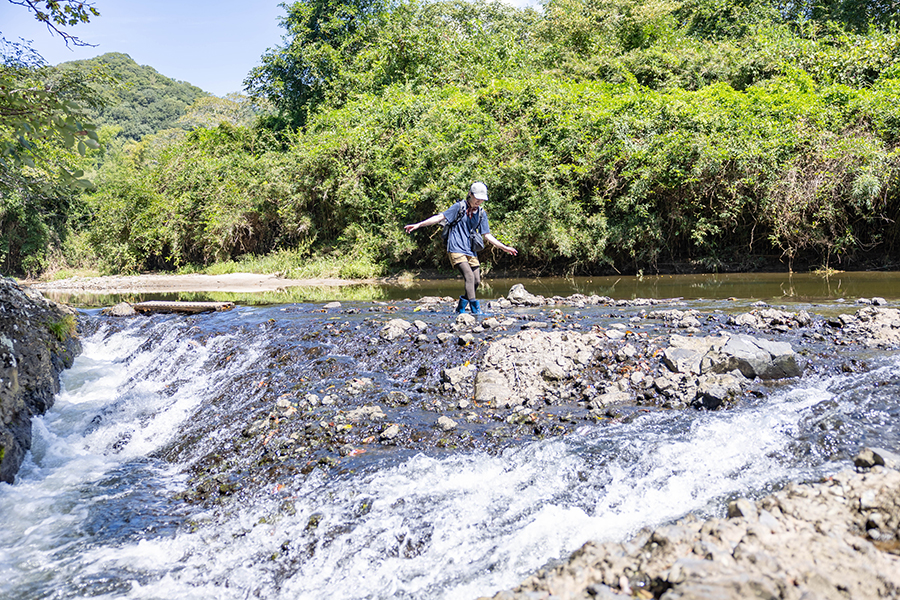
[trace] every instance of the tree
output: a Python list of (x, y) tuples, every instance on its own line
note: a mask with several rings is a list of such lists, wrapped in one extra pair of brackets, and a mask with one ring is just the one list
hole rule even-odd
[[(94, 126), (86, 122), (82, 113), (82, 104), (94, 104), (94, 95), (88, 84), (88, 77), (81, 73), (60, 71), (44, 64), (42, 58), (29, 48), (0, 40), (2, 51), (0, 67), (0, 164), (10, 163), (14, 166), (25, 165), (34, 168), (38, 141), (56, 140), (66, 148), (75, 148), (83, 156), (88, 148), (99, 148), (98, 137)], [(83, 173), (70, 172), (64, 167), (61, 171), (64, 180), (76, 183)]]
[(866, 33), (871, 25), (886, 31), (893, 27), (900, 25), (900, 2), (893, 0), (777, 0), (774, 4), (785, 18), (799, 22), (812, 21), (821, 23), (832, 22), (841, 24), (848, 29), (857, 33)]
[[(59, 140), (65, 148), (76, 148), (83, 157), (88, 147), (98, 147), (98, 138), (94, 127), (84, 120), (81, 103), (95, 103), (95, 97), (82, 76), (67, 76), (47, 67), (42, 57), (29, 46), (0, 39), (0, 165), (10, 162), (14, 165), (34, 166), (35, 141), (53, 138)], [(92, 16), (100, 16), (91, 3), (74, 0), (8, 0), (12, 4), (24, 7), (33, 12), (36, 19), (46, 24), (50, 32), (60, 35), (66, 44), (89, 45), (67, 31), (66, 27), (88, 22)], [(82, 174), (62, 168), (62, 178), (72, 183), (78, 181)], [(82, 180), (81, 185), (90, 185)]]
[(287, 12), (280, 25), (287, 30), (285, 46), (275, 48), (262, 57), (262, 65), (253, 69), (245, 80), (245, 89), (252, 99), (267, 99), (290, 125), (299, 126), (305, 123), (309, 114), (326, 98), (343, 62), (357, 53), (362, 48), (366, 23), (382, 14), (387, 7), (387, 0), (300, 0), (294, 3), (281, 5)]

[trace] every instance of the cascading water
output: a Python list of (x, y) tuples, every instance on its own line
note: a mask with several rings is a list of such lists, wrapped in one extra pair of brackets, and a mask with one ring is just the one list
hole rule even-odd
[[(861, 443), (896, 446), (900, 440), (895, 396), (900, 383), (900, 361), (889, 354), (873, 359), (868, 372), (804, 378), (797, 384), (727, 411), (652, 411), (623, 422), (584, 426), (567, 435), (509, 445), (500, 453), (459, 450), (382, 453), (345, 470), (315, 470), (245, 491), (241, 501), (200, 508), (177, 499), (187, 485), (186, 464), (199, 460), (210, 440), (240, 434), (228, 405), (239, 411), (256, 391), (249, 377), (274, 342), (296, 342), (298, 328), (286, 333), (266, 330), (266, 323), (287, 317), (281, 308), (238, 309), (205, 319), (158, 318), (115, 329), (102, 324), (84, 342), (84, 352), (63, 378), (63, 389), (50, 413), (34, 421), (34, 447), (14, 485), (0, 484), (0, 507), (6, 523), (0, 530), (0, 597), (11, 599), (52, 598), (474, 598), (513, 585), (543, 564), (565, 556), (588, 540), (623, 540), (641, 528), (670, 521), (688, 513), (717, 514), (729, 497), (761, 495), (788, 481), (813, 479), (843, 467)], [(193, 448), (170, 451), (193, 426), (203, 429)], [(302, 329), (321, 317), (303, 316), (295, 325)]]

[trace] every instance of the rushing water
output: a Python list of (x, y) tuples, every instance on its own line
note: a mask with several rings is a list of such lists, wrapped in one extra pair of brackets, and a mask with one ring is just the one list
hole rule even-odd
[[(34, 445), (14, 485), (0, 484), (0, 549), (0, 597), (8, 599), (59, 598), (475, 598), (511, 586), (547, 562), (564, 557), (588, 540), (623, 540), (641, 528), (668, 522), (689, 513), (720, 514), (725, 500), (742, 495), (759, 496), (789, 481), (808, 480), (842, 469), (861, 445), (900, 447), (900, 358), (886, 353), (870, 361), (868, 372), (811, 377), (725, 412), (667, 411), (645, 413), (627, 422), (584, 426), (571, 435), (511, 446), (497, 455), (472, 451), (383, 454), (355, 470), (310, 473), (275, 486), (263, 487), (241, 506), (202, 510), (174, 499), (187, 485), (184, 466), (159, 457), (185, 431), (205, 420), (211, 436), (228, 434), (229, 414), (208, 408), (212, 399), (234, 390), (233, 384), (267, 351), (272, 335), (245, 335), (286, 314), (280, 306), (255, 308), (246, 307), (201, 319), (157, 318), (150, 327), (101, 328), (84, 341), (84, 352), (63, 376), (63, 388), (50, 412), (34, 420)], [(297, 307), (298, 313), (309, 316), (313, 307)], [(189, 462), (203, 453), (183, 453)]]

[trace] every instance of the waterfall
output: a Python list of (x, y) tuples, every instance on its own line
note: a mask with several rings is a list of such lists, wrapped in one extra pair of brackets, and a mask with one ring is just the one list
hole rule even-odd
[[(789, 481), (813, 479), (841, 469), (861, 442), (899, 442), (896, 396), (900, 370), (896, 356), (876, 357), (869, 372), (810, 377), (727, 411), (649, 411), (626, 421), (583, 426), (569, 435), (511, 445), (500, 453), (442, 450), (384, 453), (351, 470), (327, 472), (320, 469), (247, 492), (239, 501), (204, 508), (177, 500), (187, 485), (186, 464), (164, 459), (160, 452), (192, 427), (228, 432), (235, 415), (208, 408), (213, 398), (252, 386), (236, 386), (279, 333), (258, 333), (277, 308), (256, 308), (203, 322), (160, 318), (114, 329), (104, 325), (84, 341), (84, 352), (65, 375), (53, 410), (34, 420), (34, 446), (14, 485), (0, 484), (0, 507), (6, 524), (0, 531), (0, 596), (7, 599), (99, 597), (130, 598), (473, 598), (512, 586), (549, 561), (563, 558), (588, 540), (624, 540), (642, 528), (675, 520), (687, 514), (720, 515), (728, 498), (761, 495)], [(202, 453), (178, 453), (188, 463)]]

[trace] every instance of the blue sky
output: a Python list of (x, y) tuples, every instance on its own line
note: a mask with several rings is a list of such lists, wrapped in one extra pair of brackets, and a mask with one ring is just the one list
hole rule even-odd
[[(6, 0), (0, 0), (0, 35), (10, 41), (28, 40), (49, 64), (94, 57), (109, 52), (127, 53), (138, 64), (150, 66), (169, 78), (188, 82), (218, 96), (242, 91), (244, 78), (268, 49), (281, 44), (283, 30), (277, 23), (285, 11), (279, 6), (280, 0), (97, 0), (93, 4), (101, 14), (89, 23), (69, 28), (69, 32), (96, 47), (67, 47), (59, 36), (53, 35), (33, 17), (33, 13)], [(507, 0), (514, 5), (532, 4), (535, 0)]]
[(188, 82), (218, 96), (242, 90), (243, 80), (267, 49), (280, 44), (283, 31), (277, 23), (284, 12), (278, 5), (280, 0), (96, 0), (94, 4), (101, 16), (67, 30), (95, 47), (67, 47), (60, 37), (47, 31), (46, 27), (37, 22), (29, 10), (0, 0), (0, 35), (10, 41), (28, 40), (49, 64), (94, 57), (109, 52), (119, 52), (127, 54), (140, 65), (149, 65), (167, 77)]

